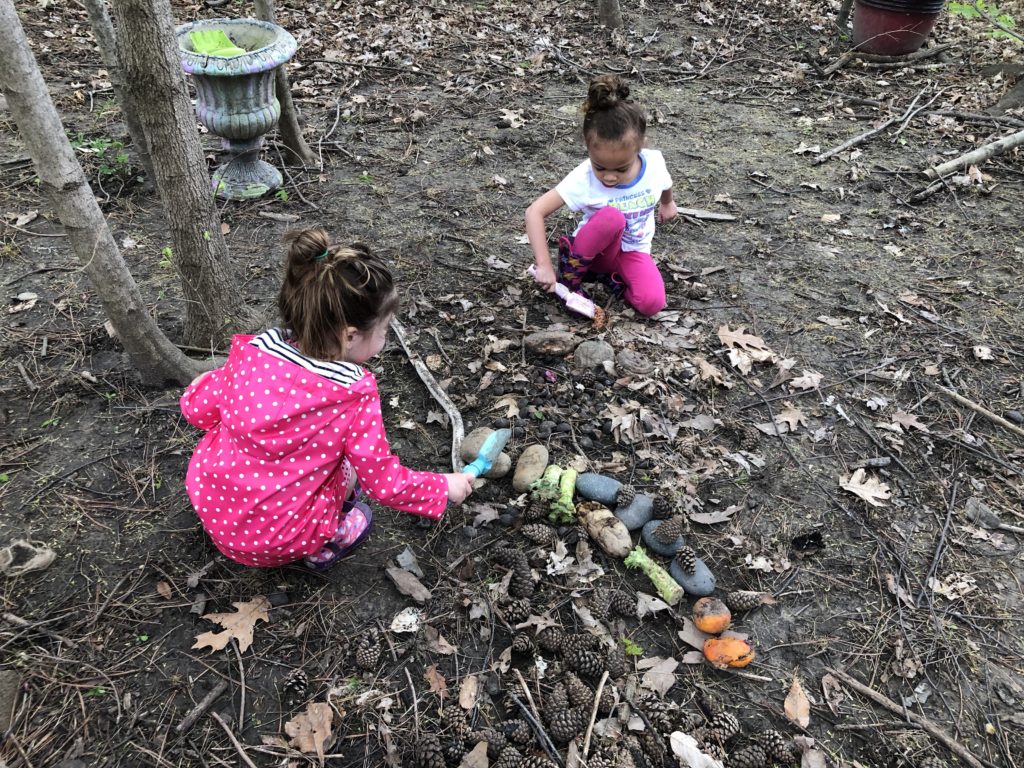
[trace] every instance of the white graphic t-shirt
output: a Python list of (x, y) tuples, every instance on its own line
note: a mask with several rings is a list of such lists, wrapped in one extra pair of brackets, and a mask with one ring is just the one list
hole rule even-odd
[(655, 227), (655, 212), (662, 192), (673, 185), (661, 151), (641, 149), (641, 170), (631, 184), (606, 187), (594, 175), (589, 158), (576, 167), (556, 186), (556, 190), (567, 206), (575, 212), (582, 212), (583, 217), (574, 234), (578, 232), (598, 210), (610, 206), (622, 211), (626, 220), (626, 228), (622, 238), (621, 247), (622, 251), (635, 251), (650, 253)]

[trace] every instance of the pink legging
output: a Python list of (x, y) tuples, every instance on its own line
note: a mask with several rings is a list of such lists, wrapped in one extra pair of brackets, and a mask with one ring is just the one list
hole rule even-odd
[(643, 252), (621, 250), (621, 241), (626, 225), (624, 214), (615, 208), (608, 206), (595, 213), (575, 236), (571, 251), (585, 263), (590, 262), (586, 272), (612, 274), (625, 285), (625, 300), (637, 311), (646, 316), (652, 316), (666, 307), (666, 297), (664, 281), (651, 255)]

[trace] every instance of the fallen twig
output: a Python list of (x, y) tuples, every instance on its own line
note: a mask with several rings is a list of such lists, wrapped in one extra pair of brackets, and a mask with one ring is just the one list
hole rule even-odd
[(893, 124), (908, 118), (913, 112), (915, 105), (923, 93), (917, 94), (902, 116), (891, 118), (875, 128), (852, 138), (841, 144), (815, 157), (811, 164), (816, 165), (823, 163), (832, 157), (848, 149), (859, 145), (881, 132)]
[(32, 630), (40, 633), (64, 643), (70, 647), (75, 648), (79, 647), (77, 643), (63, 636), (42, 627), (37, 623), (28, 621), (12, 613), (4, 612), (0, 617), (9, 624), (19, 627)]
[(591, 714), (588, 726), (586, 730), (582, 751), (584, 759), (588, 756), (592, 733), (599, 707), (601, 698), (605, 684), (609, 676), (608, 670), (604, 670), (596, 691)]
[(522, 689), (530, 705), (529, 710), (514, 693), (509, 692), (509, 695), (518, 706), (534, 730), (545, 751), (551, 759), (564, 768), (563, 763), (549, 736), (541, 723), (541, 718), (528, 686), (520, 671), (515, 669), (515, 673)]
[(719, 221), (735, 221), (736, 217), (730, 214), (721, 213), (710, 211), (704, 209), (686, 208), (677, 208), (678, 215), (691, 217), (697, 219)]
[(390, 325), (407, 357), (414, 367), (418, 375), (433, 397), (441, 406), (450, 419), (452, 430), (452, 443), (451, 456), (453, 470), (457, 472), (462, 470), (464, 465), (460, 456), (460, 450), (464, 435), (464, 424), (460, 411), (441, 388), (421, 358), (408, 345), (403, 325), (397, 318), (392, 318)]
[(923, 175), (930, 179), (936, 179), (961, 168), (983, 162), (1008, 150), (1024, 144), (1024, 129), (1011, 134), (937, 166), (931, 167), (923, 171)]
[(222, 727), (244, 763), (251, 768), (258, 768), (248, 756), (244, 748), (235, 736), (228, 725), (215, 711), (210, 714)]
[(222, 679), (214, 687), (182, 720), (175, 728), (176, 733), (181, 734), (185, 733), (190, 730), (202, 715), (206, 712), (216, 699), (224, 693), (228, 687), (228, 683)]
[(883, 694), (865, 685), (846, 673), (835, 669), (826, 668), (826, 672), (830, 673), (854, 690), (889, 710), (906, 718), (906, 720), (917, 725), (927, 732), (934, 738), (942, 743), (952, 752), (972, 768), (986, 768), (987, 764), (982, 762), (965, 747), (954, 739), (940, 727), (929, 719), (911, 712), (905, 707), (897, 703)]
[(940, 392), (964, 406), (987, 418), (996, 424), (1021, 437), (1024, 438), (1024, 429), (1020, 428), (997, 414), (943, 386), (936, 384), (935, 386)]
[(953, 47), (951, 43), (923, 49), (910, 54), (899, 56), (873, 54), (855, 50), (850, 50), (841, 55), (836, 61), (823, 69), (824, 75), (830, 75), (849, 64), (855, 60), (877, 64), (897, 64), (910, 63), (932, 57)]

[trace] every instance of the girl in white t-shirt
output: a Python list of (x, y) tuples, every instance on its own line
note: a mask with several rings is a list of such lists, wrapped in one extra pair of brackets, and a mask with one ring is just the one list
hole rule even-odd
[[(671, 191), (672, 181), (661, 152), (645, 149), (646, 116), (642, 108), (629, 98), (629, 85), (618, 76), (603, 76), (592, 80), (584, 106), (583, 135), (589, 158), (572, 170), (556, 187), (537, 198), (525, 212), (526, 230), (535, 258), (535, 279), (546, 291), (553, 291), (557, 280), (575, 292), (584, 281), (600, 280), (607, 283), (642, 315), (651, 316), (666, 307), (664, 281), (651, 255), (656, 213), (660, 223), (678, 215)], [(548, 250), (544, 219), (564, 205), (583, 216), (573, 235), (559, 239), (557, 275)]]

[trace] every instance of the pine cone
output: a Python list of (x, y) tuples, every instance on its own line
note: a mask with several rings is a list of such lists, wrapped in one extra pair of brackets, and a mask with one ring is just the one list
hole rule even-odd
[(754, 591), (734, 591), (728, 593), (725, 597), (725, 603), (731, 610), (739, 612), (752, 610), (764, 604), (764, 597), (770, 598), (769, 593)]
[(523, 511), (523, 520), (528, 523), (532, 523), (547, 518), (548, 511), (547, 506), (544, 502), (535, 499), (531, 499)]
[(537, 633), (536, 638), (537, 645), (544, 650), (552, 653), (556, 653), (561, 651), (563, 639), (565, 635), (561, 628), (550, 626), (552, 627), (546, 627)]
[(506, 746), (501, 752), (491, 768), (520, 768), (523, 758), (520, 752), (514, 747), (510, 746)]
[(592, 616), (599, 621), (603, 621), (607, 619), (609, 615), (611, 597), (612, 593), (606, 589), (596, 589), (590, 597), (588, 605)]
[(550, 713), (548, 719), (549, 732), (555, 743), (566, 744), (582, 732), (589, 719), (586, 712), (581, 708), (575, 707), (558, 709)]
[(585, 633), (567, 633), (562, 636), (561, 651), (564, 654), (571, 650), (594, 650), (599, 642), (595, 636)]
[(723, 745), (730, 739), (739, 733), (740, 728), (739, 723), (736, 717), (730, 713), (726, 712), (720, 712), (711, 718), (708, 725), (707, 734), (708, 740)]
[(529, 599), (525, 598), (510, 598), (498, 606), (503, 613), (507, 622), (511, 625), (519, 624), (527, 619), (531, 613), (532, 607)]
[(507, 741), (503, 733), (491, 728), (484, 728), (470, 733), (468, 739), (469, 744), (473, 745), (483, 742), (487, 742), (487, 755), (492, 760), (497, 759), (502, 750), (507, 746)]
[(643, 751), (648, 760), (648, 764), (656, 766), (664, 765), (665, 761), (665, 748), (663, 742), (653, 730), (649, 729), (645, 729), (639, 733), (639, 740)]
[(759, 448), (762, 435), (762, 433), (754, 427), (750, 425), (745, 425), (738, 429), (739, 437), (739, 441), (738, 448), (743, 451), (751, 452), (755, 451)]
[(624, 484), (620, 486), (616, 496), (615, 502), (617, 507), (623, 507), (629, 505), (635, 499), (636, 493), (635, 487), (629, 484)]
[(586, 764), (588, 768), (617, 768), (616, 764), (613, 759), (603, 752), (596, 753), (591, 753)]
[(763, 748), (755, 744), (751, 744), (732, 752), (728, 757), (726, 763), (729, 768), (767, 768), (768, 763), (768, 759)]
[(514, 653), (523, 654), (532, 654), (534, 651), (534, 643), (527, 633), (520, 632), (513, 636), (511, 647)]
[(492, 556), (496, 562), (510, 568), (514, 567), (518, 560), (525, 557), (521, 552), (509, 546), (498, 546), (492, 552)]
[(520, 763), (519, 768), (558, 768), (557, 764), (546, 757), (542, 756), (532, 756), (526, 758)]
[(573, 707), (580, 707), (590, 711), (593, 705), (594, 697), (594, 691), (581, 680), (577, 675), (570, 671), (566, 673), (565, 680), (565, 684), (567, 693), (570, 703)]
[(367, 631), (358, 639), (355, 661), (357, 667), (363, 670), (374, 670), (378, 665), (383, 650), (380, 643), (380, 634), (378, 630), (374, 628)]
[(682, 287), (682, 293), (683, 297), (692, 300), (698, 300), (706, 298), (710, 293), (710, 288), (705, 284), (698, 282), (685, 282)]
[(695, 551), (690, 546), (683, 546), (676, 552), (675, 559), (681, 569), (686, 573), (691, 575), (695, 573), (695, 566), (697, 557)]
[(724, 763), (728, 757), (724, 746), (711, 742), (704, 742), (700, 744), (701, 750), (710, 757), (720, 762)]
[[(789, 763), (794, 761), (795, 756), (791, 745), (781, 733), (776, 730), (767, 730), (755, 735), (753, 741), (764, 750), (768, 757), (780, 763)], [(934, 768), (944, 768), (943, 764)], [(923, 764), (920, 768), (926, 768)]]
[(460, 742), (465, 740), (470, 731), (470, 726), (465, 711), (457, 706), (450, 706), (445, 709), (441, 718), (441, 722), (444, 729), (452, 736), (458, 739)]
[(605, 650), (605, 667), (609, 673), (609, 679), (612, 680), (622, 677), (629, 669), (629, 663), (627, 659), (623, 648), (621, 644), (617, 644), (613, 647), (610, 647)]
[(666, 493), (662, 492), (654, 496), (652, 515), (653, 519), (665, 520), (673, 516), (676, 506), (674, 498)]
[(594, 651), (574, 647), (562, 653), (566, 667), (584, 677), (591, 678), (599, 677), (605, 668), (604, 660), (601, 655)]
[(543, 712), (552, 714), (560, 710), (568, 709), (569, 705), (569, 701), (567, 692), (565, 686), (562, 682), (556, 682), (552, 688), (551, 692), (547, 695)]
[(467, 750), (462, 738), (453, 737), (448, 740), (444, 746), (444, 751), (445, 757), (448, 763), (458, 765), (466, 754)]
[(309, 682), (308, 675), (300, 668), (295, 668), (286, 676), (282, 684), (282, 694), (284, 698), (295, 698), (300, 697), (305, 693), (309, 686)]
[(444, 751), (438, 738), (435, 734), (427, 733), (421, 736), (415, 747), (415, 763), (418, 768), (446, 768), (445, 756)]
[[(917, 768), (947, 768), (947, 763), (937, 756), (933, 754), (927, 756), (917, 763)], [(791, 762), (793, 761), (793, 755), (791, 754), (787, 757), (786, 761)]]
[(664, 734), (670, 734), (674, 727), (677, 717), (679, 707), (675, 702), (659, 699), (653, 695), (645, 695), (637, 702), (639, 706), (647, 716), (651, 723), (658, 732)]
[(536, 545), (547, 545), (552, 543), (557, 537), (557, 532), (550, 526), (539, 523), (531, 523), (520, 527), (520, 533)]
[(667, 546), (672, 544), (684, 533), (685, 527), (685, 518), (681, 515), (677, 515), (666, 520), (656, 527), (652, 533), (653, 537)]
[(509, 594), (517, 598), (528, 598), (534, 594), (535, 590), (535, 584), (531, 576), (528, 572), (528, 564), (527, 567), (527, 575), (525, 576), (518, 572), (514, 572), (509, 585)]
[(516, 718), (505, 722), (502, 727), (504, 733), (509, 741), (519, 745), (526, 745), (532, 743), (534, 739), (534, 732), (528, 723), (524, 719)]
[(616, 590), (611, 593), (609, 608), (615, 613), (625, 617), (637, 618), (637, 602), (634, 597), (620, 590)]

